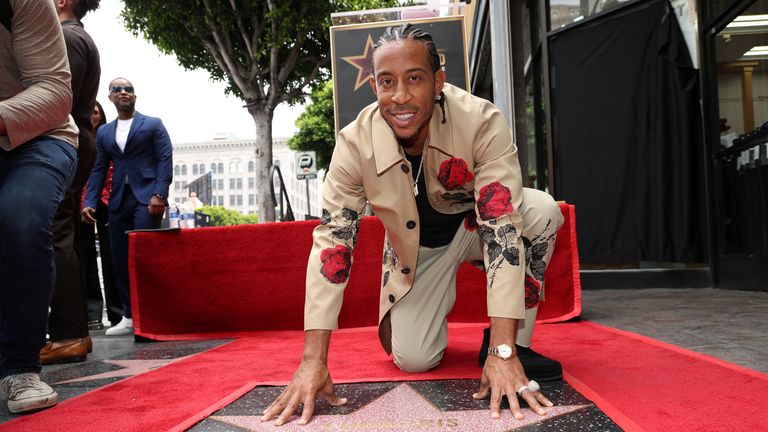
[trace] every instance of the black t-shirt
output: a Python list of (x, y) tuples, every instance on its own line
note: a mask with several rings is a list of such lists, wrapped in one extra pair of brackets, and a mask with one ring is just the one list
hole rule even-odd
[[(448, 214), (440, 213), (431, 206), (428, 200), (424, 169), (422, 167), (422, 171), (417, 181), (419, 194), (415, 197), (419, 216), (421, 223), (419, 245), (432, 248), (444, 246), (450, 243), (455, 235), (467, 212), (463, 212), (456, 214)], [(407, 160), (411, 163), (412, 169), (412, 177), (415, 178), (419, 170), (419, 166), (421, 161), (421, 155), (413, 156), (405, 153)]]

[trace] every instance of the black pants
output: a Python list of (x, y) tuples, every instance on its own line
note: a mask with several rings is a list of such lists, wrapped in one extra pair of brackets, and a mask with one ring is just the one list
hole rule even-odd
[[(115, 282), (108, 226), (108, 206), (99, 200), (96, 210), (96, 232), (92, 224), (81, 223), (81, 260), (84, 264), (82, 280), (86, 296), (87, 316), (89, 321), (102, 320), (104, 304), (106, 303), (107, 317), (111, 324), (116, 325), (121, 319), (123, 315), (123, 310)], [(97, 258), (101, 258), (101, 266), (104, 288), (103, 297), (101, 284), (99, 279)], [(99, 244), (98, 254), (96, 248), (96, 233), (98, 234)]]
[(82, 189), (87, 180), (95, 159), (95, 141), (90, 132), (80, 131), (79, 140), (77, 170), (74, 178), (55, 214), (52, 229), (53, 235), (54, 257), (56, 272), (56, 280), (48, 323), (48, 333), (52, 341), (84, 337), (88, 336), (85, 297), (80, 278), (81, 272), (79, 257), (80, 206)]

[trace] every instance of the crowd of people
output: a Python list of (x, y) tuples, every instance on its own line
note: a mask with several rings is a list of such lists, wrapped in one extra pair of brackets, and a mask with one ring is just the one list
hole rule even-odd
[[(447, 317), (456, 299), (456, 272), (461, 262), (474, 262), (486, 269), (489, 328), (479, 337), (481, 371), (476, 399), (490, 398), (491, 417), (499, 418), (502, 397), (506, 397), (515, 418), (523, 418), (519, 398), (540, 415), (552, 404), (536, 382), (562, 378), (561, 364), (530, 349), (539, 301), (543, 294), (544, 272), (554, 249), (555, 235), (564, 219), (553, 199), (544, 192), (524, 188), (516, 148), (504, 116), (493, 104), (446, 83), (436, 44), (427, 32), (407, 24), (388, 28), (374, 47), (372, 88), (377, 100), (340, 132), (323, 188), (323, 209), (308, 262), (305, 309), (305, 344), (301, 363), (290, 384), (263, 413), (262, 420), (285, 424), (302, 405), (301, 424), (309, 423), (318, 395), (337, 406), (347, 401), (336, 395), (327, 364), (330, 335), (336, 327), (361, 217), (369, 207), (387, 228), (383, 257), (379, 334), (381, 345), (403, 372), (424, 372), (440, 364), (447, 345)], [(128, 230), (160, 228), (173, 175), (171, 140), (161, 120), (136, 112), (136, 87), (121, 76), (108, 82), (109, 98), (118, 116), (108, 123), (96, 96), (100, 80), (99, 53), (80, 21), (101, 0), (0, 0), (0, 236), (0, 390), (12, 413), (30, 412), (56, 405), (59, 395), (39, 378), (42, 364), (83, 361), (93, 346), (88, 330), (101, 330), (104, 306), (111, 325), (106, 336), (129, 335), (134, 332), (129, 291)], [(99, 236), (105, 298), (101, 296), (95, 244)]]
[[(0, 0), (0, 148), (0, 281), (0, 394), (5, 395), (10, 413), (32, 412), (55, 405), (59, 395), (39, 378), (42, 365), (84, 361), (94, 345), (88, 331), (103, 329), (104, 306), (111, 324), (106, 336), (133, 334), (128, 275), (128, 230), (160, 228), (172, 179), (172, 148), (170, 138), (161, 120), (135, 111), (136, 91), (130, 80), (120, 77), (108, 82), (109, 99), (117, 109), (118, 118), (108, 123), (102, 107), (96, 100), (101, 78), (99, 51), (80, 20), (89, 12), (99, 7), (100, 0)], [(102, 266), (104, 297), (99, 275), (96, 246), (97, 235)]]

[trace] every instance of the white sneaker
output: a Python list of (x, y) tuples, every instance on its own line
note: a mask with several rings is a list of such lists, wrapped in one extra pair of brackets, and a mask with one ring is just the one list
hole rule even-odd
[(106, 330), (105, 334), (108, 336), (117, 336), (128, 335), (133, 334), (134, 331), (133, 320), (130, 318), (123, 317), (117, 325), (110, 328)]
[(38, 373), (23, 373), (6, 377), (0, 380), (0, 392), (8, 398), (7, 402), (8, 410), (12, 413), (22, 413), (39, 410), (51, 407), (57, 404), (58, 400), (58, 394), (48, 385), (40, 380)]

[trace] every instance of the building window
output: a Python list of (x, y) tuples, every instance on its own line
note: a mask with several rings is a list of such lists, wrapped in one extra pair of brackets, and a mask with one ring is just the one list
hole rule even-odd
[(205, 167), (203, 163), (200, 163), (199, 166), (199, 172), (201, 175), (205, 173)]
[(218, 172), (220, 173), (224, 173), (224, 164), (221, 162), (219, 162), (218, 165)]
[(179, 181), (175, 181), (174, 184), (174, 190), (177, 191), (180, 189), (180, 183)]
[(213, 174), (216, 174), (217, 172), (217, 167), (216, 163), (212, 163), (211, 162), (210, 169)]
[(212, 186), (212, 190), (216, 190), (217, 188), (217, 182), (214, 180), (211, 185)]
[(187, 167), (186, 165), (182, 165), (181, 168), (181, 175), (187, 175)]
[(235, 195), (230, 195), (229, 198), (229, 205), (231, 206), (235, 206), (235, 204), (236, 200)]
[(192, 167), (192, 171), (193, 175), (198, 175), (199, 171), (198, 170), (198, 166), (197, 164), (193, 164)]
[(183, 180), (182, 182), (182, 186), (183, 190), (185, 188), (187, 188), (187, 184), (188, 184), (186, 180)]
[(255, 187), (255, 179), (253, 177), (249, 177), (251, 178), (248, 178), (248, 186), (251, 190), (252, 189)]
[(249, 161), (248, 164), (248, 172), (254, 172), (255, 170), (255, 162), (253, 161)]
[(238, 195), (236, 197), (238, 207), (243, 205), (243, 197), (242, 195)]
[(249, 194), (248, 197), (248, 204), (252, 206), (255, 205), (255, 195), (253, 194)]
[(224, 188), (224, 180), (222, 179), (218, 179), (218, 188), (221, 190), (225, 189)]
[(236, 188), (238, 189), (242, 189), (243, 187), (243, 179), (241, 178), (237, 178), (236, 181)]
[(236, 171), (236, 163), (233, 161), (229, 163), (229, 172), (231, 173), (235, 173)]
[(179, 165), (176, 165), (174, 168), (174, 175), (180, 175), (181, 169)]
[(236, 183), (236, 179), (232, 178), (230, 178), (229, 181), (229, 189), (234, 191)]

